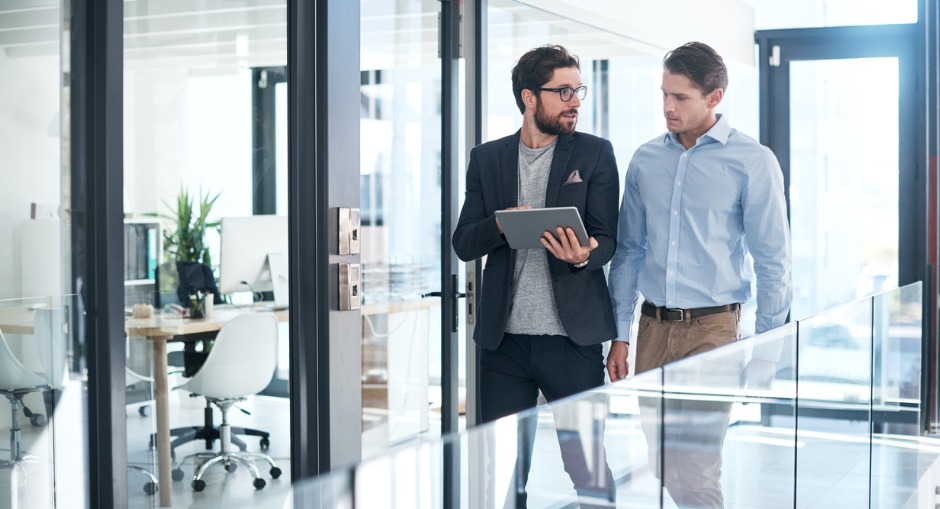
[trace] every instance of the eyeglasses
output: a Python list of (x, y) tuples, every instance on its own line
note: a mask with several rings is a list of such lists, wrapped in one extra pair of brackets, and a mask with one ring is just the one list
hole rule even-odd
[(577, 93), (579, 100), (584, 100), (587, 92), (587, 87), (582, 85), (576, 88), (569, 87), (551, 88), (540, 88), (537, 90), (542, 91), (555, 92), (559, 93), (560, 97), (563, 102), (569, 102)]

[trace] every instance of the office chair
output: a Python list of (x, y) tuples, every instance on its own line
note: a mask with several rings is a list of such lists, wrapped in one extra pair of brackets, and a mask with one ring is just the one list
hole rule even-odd
[(219, 430), (221, 444), (219, 453), (199, 453), (191, 455), (178, 462), (174, 470), (174, 479), (181, 478), (181, 464), (191, 457), (205, 460), (196, 468), (193, 476), (192, 487), (195, 491), (202, 491), (206, 485), (202, 477), (210, 466), (221, 463), (229, 473), (235, 471), (237, 463), (245, 465), (252, 475), (254, 488), (261, 490), (266, 484), (253, 461), (262, 460), (270, 465), (270, 475), (276, 480), (282, 473), (270, 455), (231, 450), (232, 428), (228, 421), (228, 413), (234, 404), (262, 391), (270, 382), (277, 364), (277, 319), (272, 313), (250, 313), (236, 317), (222, 327), (203, 365), (190, 381), (178, 388), (203, 396), (222, 411), (222, 421)]
[(10, 452), (9, 459), (0, 461), (0, 468), (21, 469), (25, 477), (26, 473), (23, 467), (24, 463), (39, 461), (35, 456), (24, 454), (21, 443), (19, 420), (20, 408), (34, 426), (42, 426), (47, 420), (42, 414), (35, 414), (23, 403), (23, 397), (32, 392), (43, 392), (47, 406), (47, 414), (51, 416), (55, 390), (61, 386), (65, 375), (66, 363), (64, 348), (64, 340), (61, 336), (62, 318), (62, 310), (40, 309), (34, 313), (34, 335), (38, 355), (44, 374), (36, 373), (26, 368), (12, 352), (1, 331), (0, 334), (0, 392), (11, 404)]
[[(159, 482), (152, 472), (146, 468), (136, 465), (128, 464), (127, 469), (141, 474), (147, 479), (142, 488), (145, 494), (152, 496), (158, 492), (159, 488)], [(152, 384), (154, 379), (145, 375), (138, 373), (125, 366), (126, 375), (125, 382), (126, 388), (139, 383), (144, 382)], [(148, 415), (143, 411), (139, 412), (142, 417)], [(141, 406), (140, 409), (146, 408), (145, 406)]]
[[(212, 272), (207, 265), (197, 262), (167, 262), (158, 266), (155, 275), (157, 291), (155, 302), (158, 307), (168, 304), (189, 305), (187, 295), (197, 290), (213, 292), (214, 303), (219, 305), (223, 302)], [(216, 440), (220, 440), (220, 429), (215, 425), (212, 404), (207, 401), (204, 411), (204, 418), (202, 426), (185, 426), (171, 429), (171, 456), (175, 461), (177, 447), (195, 440), (205, 440), (205, 450), (211, 450)], [(199, 336), (190, 335), (184, 345), (184, 351), (174, 351), (168, 353), (168, 365), (181, 370), (184, 377), (191, 378), (201, 367), (208, 353), (196, 350), (197, 342), (210, 343), (215, 339), (216, 333), (208, 333)], [(270, 434), (265, 431), (251, 428), (231, 427), (231, 442), (242, 451), (247, 451), (247, 444), (236, 435), (260, 436), (260, 448), (266, 451), (270, 445)], [(152, 450), (156, 443), (156, 433), (150, 435), (149, 446)], [(174, 481), (182, 480), (182, 472), (174, 471)]]
[[(170, 434), (173, 439), (171, 443), (171, 457), (176, 460), (176, 448), (191, 441), (201, 440), (205, 442), (205, 450), (211, 450), (215, 441), (221, 439), (220, 428), (214, 424), (214, 413), (211, 402), (206, 401), (203, 424), (199, 426), (186, 426), (171, 429)], [(189, 378), (196, 374), (205, 361), (208, 353), (195, 350), (196, 342), (191, 340), (186, 342), (184, 351), (168, 352), (168, 365), (175, 368), (181, 368), (183, 371), (170, 371), (172, 373), (182, 372), (183, 376)], [(230, 439), (232, 444), (236, 446), (242, 451), (247, 451), (247, 443), (235, 435), (255, 436), (260, 438), (259, 446), (263, 450), (267, 450), (270, 445), (270, 433), (259, 429), (239, 427), (232, 427)], [(151, 434), (149, 444), (150, 449), (155, 448), (156, 434)], [(182, 480), (183, 475), (181, 471), (174, 471), (174, 481)], [(203, 341), (215, 341), (214, 337), (205, 337)]]
[[(23, 469), (23, 463), (39, 461), (36, 457), (24, 454), (21, 445), (20, 429), (18, 419), (21, 407), (28, 417), (31, 413), (23, 403), (22, 398), (28, 393), (45, 390), (47, 386), (46, 379), (38, 374), (26, 368), (12, 352), (2, 332), (0, 332), (0, 392), (9, 402), (11, 406), (10, 450), (9, 459), (0, 460), (0, 468)], [(25, 470), (22, 471), (25, 479)]]

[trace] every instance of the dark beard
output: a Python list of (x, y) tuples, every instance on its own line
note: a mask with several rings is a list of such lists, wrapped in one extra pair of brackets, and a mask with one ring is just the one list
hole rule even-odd
[(534, 117), (537, 128), (542, 132), (549, 135), (555, 135), (570, 134), (574, 132), (576, 127), (576, 120), (570, 124), (570, 128), (562, 124), (561, 119), (561, 115), (577, 111), (573, 109), (570, 109), (560, 113), (558, 117), (552, 118), (545, 114), (539, 99), (537, 103), (536, 111)]

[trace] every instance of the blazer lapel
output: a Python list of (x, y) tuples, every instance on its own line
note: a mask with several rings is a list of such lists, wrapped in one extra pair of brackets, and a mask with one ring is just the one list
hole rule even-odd
[(566, 173), (574, 145), (574, 135), (561, 135), (558, 139), (554, 153), (548, 182), (546, 192), (545, 203), (545, 207), (552, 207), (556, 206), (558, 194), (560, 190), (563, 177)]
[(520, 130), (507, 139), (506, 143), (500, 148), (501, 152), (499, 156), (500, 166), (501, 199), (499, 203), (505, 208), (518, 206), (518, 166), (519, 154)]

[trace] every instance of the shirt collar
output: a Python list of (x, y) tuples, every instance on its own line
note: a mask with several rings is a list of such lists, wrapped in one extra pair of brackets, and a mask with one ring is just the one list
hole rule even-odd
[[(723, 114), (718, 113), (717, 116), (717, 122), (701, 137), (706, 137), (723, 144), (723, 145), (727, 144), (731, 131), (730, 123), (724, 118)], [(665, 142), (670, 141), (675, 144), (679, 144), (678, 136), (676, 133), (668, 132), (664, 135), (663, 141)]]

